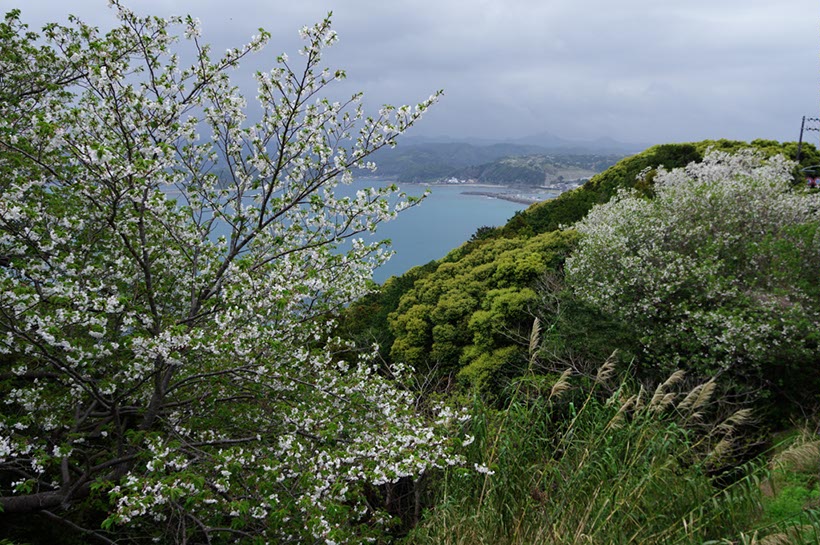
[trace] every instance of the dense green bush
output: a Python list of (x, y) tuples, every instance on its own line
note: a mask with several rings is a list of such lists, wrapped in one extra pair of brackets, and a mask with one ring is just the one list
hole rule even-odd
[(793, 396), (813, 396), (818, 377), (817, 341), (820, 336), (820, 284), (816, 281), (820, 265), (820, 200), (817, 194), (792, 189), (791, 164), (778, 156), (765, 161), (761, 153), (749, 151), (735, 154), (714, 151), (699, 163), (679, 169), (657, 171), (653, 199), (623, 191), (607, 204), (595, 208), (575, 227), (584, 235), (575, 253), (567, 260), (567, 279), (581, 299), (634, 325), (645, 349), (642, 358), (661, 374), (682, 365), (702, 376), (724, 373), (751, 389), (764, 388)]
[(545, 272), (558, 269), (577, 238), (572, 231), (540, 234), (528, 239), (490, 239), (468, 249), (463, 247), (447, 256), (435, 270), (415, 280), (412, 287), (402, 295), (397, 308), (388, 317), (390, 330), (395, 339), (389, 352), (393, 360), (407, 362), (421, 369), (434, 369), (441, 376), (457, 374), (468, 383), (486, 389), (500, 377), (510, 376), (520, 372), (520, 365), (516, 366), (515, 361), (523, 362), (526, 358), (521, 355), (521, 340), (526, 338), (529, 326), (540, 305), (537, 293), (531, 288)]

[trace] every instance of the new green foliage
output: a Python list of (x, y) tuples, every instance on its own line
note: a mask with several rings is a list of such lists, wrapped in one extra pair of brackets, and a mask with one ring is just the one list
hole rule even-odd
[(395, 339), (390, 349), (390, 356), (396, 361), (404, 361), (422, 368), (435, 367), (440, 374), (454, 373), (480, 387), (487, 387), (498, 374), (515, 374), (521, 361), (520, 340), (526, 337), (529, 325), (539, 306), (538, 294), (531, 288), (540, 276), (559, 267), (578, 237), (572, 231), (541, 234), (527, 239), (490, 239), (475, 247), (453, 250), (432, 272), (415, 280), (412, 287), (401, 298), (395, 311), (389, 315), (389, 325)]

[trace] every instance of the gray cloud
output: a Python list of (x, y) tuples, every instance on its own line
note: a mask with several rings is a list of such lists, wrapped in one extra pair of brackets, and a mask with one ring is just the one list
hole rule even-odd
[[(445, 89), (445, 96), (414, 134), (505, 138), (546, 131), (570, 137), (608, 137), (649, 143), (714, 138), (796, 140), (801, 115), (818, 115), (817, 6), (813, 0), (793, 0), (785, 5), (761, 0), (692, 0), (685, 2), (665, 0), (471, 0), (416, 0), (412, 2), (389, 2), (382, 0), (223, 1), (203, 0), (142, 0), (129, 3), (138, 12), (159, 14), (188, 13), (201, 18), (206, 39), (221, 49), (245, 41), (261, 25), (275, 34), (267, 53), (249, 63), (256, 69), (270, 64), (278, 52), (293, 52), (300, 46), (296, 30), (334, 10), (334, 25), (342, 39), (327, 55), (329, 64), (346, 68), (351, 78), (338, 89), (341, 95), (363, 89), (370, 104), (415, 102), (439, 88)], [(8, 0), (3, 6), (22, 8), (23, 18), (36, 27), (50, 19), (63, 20), (68, 10), (103, 28), (113, 20), (104, 0), (46, 1)]]

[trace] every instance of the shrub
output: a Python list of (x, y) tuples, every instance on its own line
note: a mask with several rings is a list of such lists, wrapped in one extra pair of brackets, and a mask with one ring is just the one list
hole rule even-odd
[(762, 386), (788, 394), (808, 393), (818, 377), (817, 341), (820, 324), (820, 284), (816, 280), (820, 265), (820, 198), (792, 188), (791, 163), (778, 156), (765, 160), (757, 152), (747, 151), (732, 155), (712, 150), (702, 162), (669, 171), (659, 169), (655, 178), (655, 197), (650, 198), (622, 190), (611, 202), (595, 207), (586, 218), (574, 226), (583, 236), (575, 253), (566, 261), (567, 280), (579, 297), (635, 326), (655, 376), (683, 365), (701, 376), (724, 372), (750, 387)]

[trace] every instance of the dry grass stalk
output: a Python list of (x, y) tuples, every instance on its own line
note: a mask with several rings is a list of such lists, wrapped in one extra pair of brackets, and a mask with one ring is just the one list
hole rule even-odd
[(664, 410), (667, 408), (673, 403), (677, 393), (673, 392), (668, 392), (659, 397), (657, 395), (653, 397), (652, 401), (650, 404), (650, 409), (659, 412)]
[(668, 388), (682, 381), (685, 376), (685, 372), (681, 369), (677, 370), (671, 375), (667, 379), (662, 385), (664, 389)]
[(768, 535), (756, 542), (759, 545), (791, 545), (797, 543), (801, 543), (806, 542), (801, 537), (801, 532), (805, 530), (812, 531), (812, 526), (807, 526), (803, 527), (795, 527), (788, 530), (788, 532)]
[(643, 385), (641, 385), (635, 401), (634, 404), (635, 411), (639, 411), (644, 405), (644, 396), (645, 390)]
[(529, 340), (529, 351), (531, 362), (534, 360), (537, 349), (540, 342), (540, 334), (541, 330), (540, 321), (536, 316), (533, 323)]
[(570, 389), (571, 385), (570, 386), (569, 379), (573, 373), (572, 369), (568, 368), (563, 372), (559, 378), (553, 385), (550, 392), (549, 398), (550, 400), (554, 397), (558, 398), (564, 392)]
[(707, 382), (699, 385), (692, 389), (678, 406), (679, 410), (684, 411), (689, 410), (696, 411), (704, 406), (710, 401), (711, 397), (715, 390), (716, 386), (715, 379), (713, 378)]
[(803, 472), (817, 472), (820, 465), (820, 441), (809, 441), (811, 442), (796, 443), (775, 457), (772, 463), (777, 467), (781, 468), (788, 467), (794, 471)]
[(604, 363), (598, 370), (596, 377), (596, 382), (603, 383), (607, 381), (614, 374), (615, 368), (615, 357), (618, 351), (614, 351)]
[(724, 436), (718, 442), (709, 454), (707, 458), (709, 463), (715, 465), (729, 453), (733, 444), (732, 437), (737, 427), (751, 422), (752, 409), (741, 409), (732, 414), (712, 430), (711, 435), (720, 435)]
[(712, 379), (706, 383), (701, 391), (698, 396), (693, 405), (693, 410), (697, 410), (704, 407), (710, 402), (713, 395), (716, 389), (717, 385), (714, 379)]
[(715, 428), (715, 432), (722, 433), (727, 436), (731, 436), (737, 427), (746, 424), (750, 422), (752, 413), (751, 409), (741, 409), (731, 415)]
[(666, 407), (674, 399), (675, 395), (674, 393), (667, 393), (666, 389), (682, 381), (685, 375), (685, 372), (681, 370), (677, 370), (662, 383), (658, 385), (650, 402), (649, 407), (656, 410), (660, 410)]
[(708, 456), (709, 461), (714, 462), (718, 461), (724, 458), (730, 451), (732, 446), (732, 442), (729, 437), (725, 437), (717, 443)]
[(766, 536), (760, 540), (754, 540), (752, 543), (756, 545), (789, 545), (793, 543), (790, 536), (786, 534), (782, 533), (773, 534)]
[(621, 405), (617, 412), (610, 421), (607, 425), (607, 429), (611, 428), (614, 429), (618, 429), (621, 425), (624, 419), (624, 414), (633, 406), (637, 399), (637, 395), (632, 395)]

